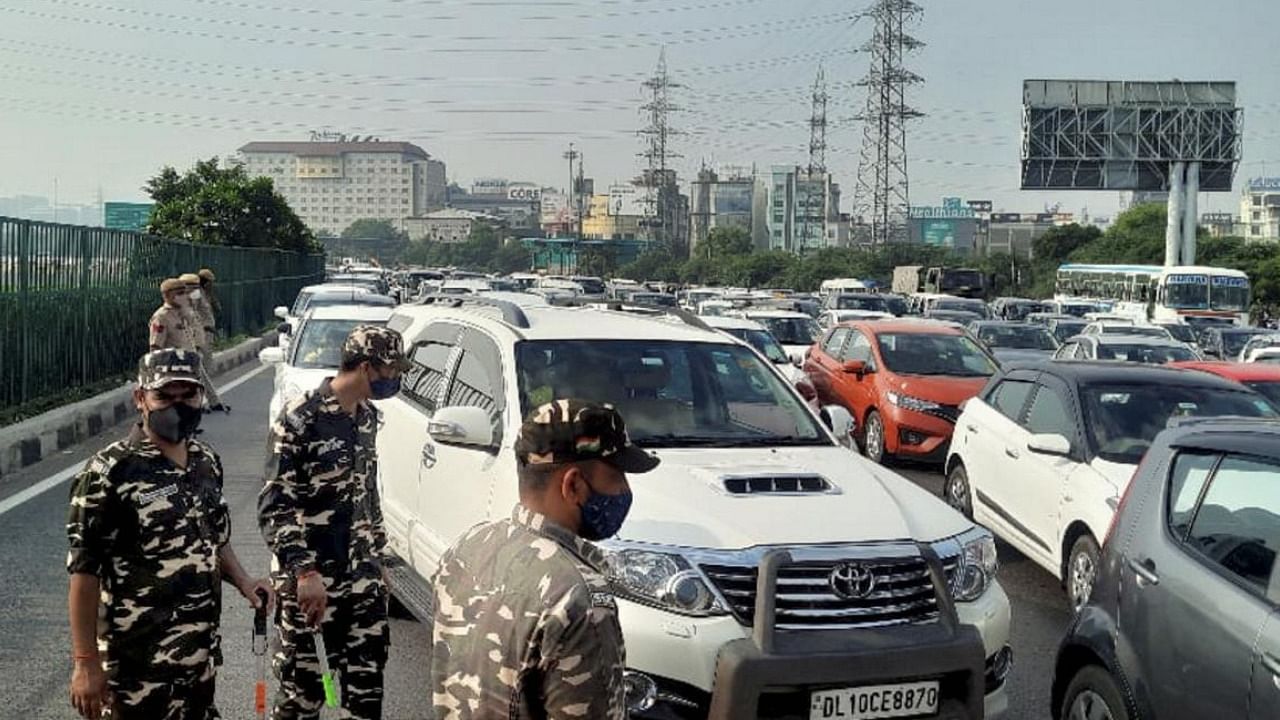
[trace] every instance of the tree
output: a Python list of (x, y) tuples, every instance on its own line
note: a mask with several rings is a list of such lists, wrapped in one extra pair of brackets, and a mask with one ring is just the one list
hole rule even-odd
[(710, 259), (726, 259), (745, 256), (751, 254), (754, 248), (749, 231), (745, 228), (734, 226), (727, 227), (717, 227), (710, 230), (706, 240), (697, 250), (696, 255)]
[(617, 276), (642, 281), (676, 282), (680, 280), (680, 262), (676, 260), (669, 250), (664, 247), (657, 247), (639, 256), (632, 262), (619, 269)]
[(1119, 215), (1113, 225), (1096, 240), (1071, 252), (1069, 258), (1073, 262), (1094, 263), (1163, 264), (1167, 213), (1164, 204), (1150, 203), (1137, 206)]
[(144, 189), (156, 203), (149, 220), (147, 232), (201, 244), (249, 247), (267, 247), (295, 251), (314, 251), (320, 248), (311, 232), (275, 190), (271, 179), (265, 177), (249, 178), (240, 165), (220, 167), (218, 158), (198, 162), (190, 171), (180, 175), (173, 167), (165, 167), (145, 184)]
[(1052, 227), (1040, 237), (1035, 239), (1032, 244), (1033, 256), (1037, 262), (1051, 264), (1055, 267), (1064, 262), (1076, 250), (1092, 243), (1102, 236), (1102, 231), (1094, 226), (1083, 226), (1073, 223), (1068, 225)]

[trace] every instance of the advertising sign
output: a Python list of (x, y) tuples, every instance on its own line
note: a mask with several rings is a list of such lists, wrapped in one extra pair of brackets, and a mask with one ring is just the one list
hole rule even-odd
[(542, 188), (531, 184), (513, 184), (507, 186), (506, 194), (508, 199), (513, 201), (530, 202), (530, 203), (539, 201), (542, 195)]
[(993, 208), (993, 202), (989, 200), (971, 200), (966, 203), (975, 213), (990, 213)]
[(909, 217), (924, 219), (969, 219), (975, 216), (974, 209), (964, 204), (960, 198), (949, 197), (944, 199), (941, 207), (923, 206), (914, 206), (909, 208)]
[(500, 195), (505, 194), (509, 183), (506, 179), (498, 178), (485, 178), (478, 179), (472, 183), (472, 193), (480, 195)]
[(944, 220), (928, 221), (922, 224), (922, 236), (924, 244), (934, 246), (951, 248), (955, 247), (956, 233), (954, 223)]
[(1250, 179), (1248, 185), (1248, 189), (1252, 191), (1280, 191), (1280, 177), (1274, 177), (1270, 178), (1258, 178)]
[(651, 215), (652, 211), (647, 200), (646, 189), (633, 185), (614, 185), (609, 188), (609, 199), (608, 214), (612, 216), (640, 216)]
[(993, 213), (990, 218), (992, 223), (1017, 223), (1021, 222), (1021, 215), (1017, 213)]
[(154, 203), (105, 202), (104, 207), (104, 226), (108, 229), (140, 232), (145, 230), (150, 214), (154, 207)]

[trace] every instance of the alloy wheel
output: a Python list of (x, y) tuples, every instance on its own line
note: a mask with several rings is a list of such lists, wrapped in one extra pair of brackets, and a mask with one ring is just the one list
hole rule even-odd
[(1067, 720), (1115, 720), (1115, 716), (1106, 702), (1100, 695), (1092, 690), (1084, 690), (1077, 696), (1072, 704)]

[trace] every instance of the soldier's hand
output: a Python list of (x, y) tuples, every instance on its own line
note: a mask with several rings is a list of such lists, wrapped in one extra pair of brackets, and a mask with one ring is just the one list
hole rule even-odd
[(306, 618), (308, 624), (314, 627), (319, 625), (323, 617), (327, 602), (327, 593), (321, 577), (318, 573), (310, 573), (299, 579), (297, 583), (297, 594), (299, 606)]
[(276, 595), (272, 585), (265, 579), (250, 579), (237, 589), (248, 600), (251, 606), (256, 609), (263, 607), (263, 600), (259, 595), (259, 591), (266, 597), (265, 609), (269, 611), (274, 607)]
[(98, 661), (94, 660), (76, 660), (70, 684), (70, 696), (73, 707), (87, 720), (98, 720), (104, 708), (110, 704), (111, 698), (108, 688), (106, 675)]

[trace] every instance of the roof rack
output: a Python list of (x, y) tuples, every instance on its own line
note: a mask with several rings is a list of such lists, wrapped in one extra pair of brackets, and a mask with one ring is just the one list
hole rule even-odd
[(556, 301), (554, 305), (572, 307), (602, 307), (610, 311), (652, 315), (668, 315), (676, 318), (685, 324), (702, 330), (715, 331), (697, 316), (682, 309), (650, 304), (627, 302), (616, 300), (586, 301), (576, 299)]
[(453, 308), (458, 308), (468, 305), (494, 308), (500, 310), (503, 321), (517, 328), (526, 329), (530, 327), (528, 319), (522, 308), (515, 303), (505, 300), (489, 297), (462, 294), (457, 295), (433, 294), (422, 297), (416, 304), (442, 306)]

